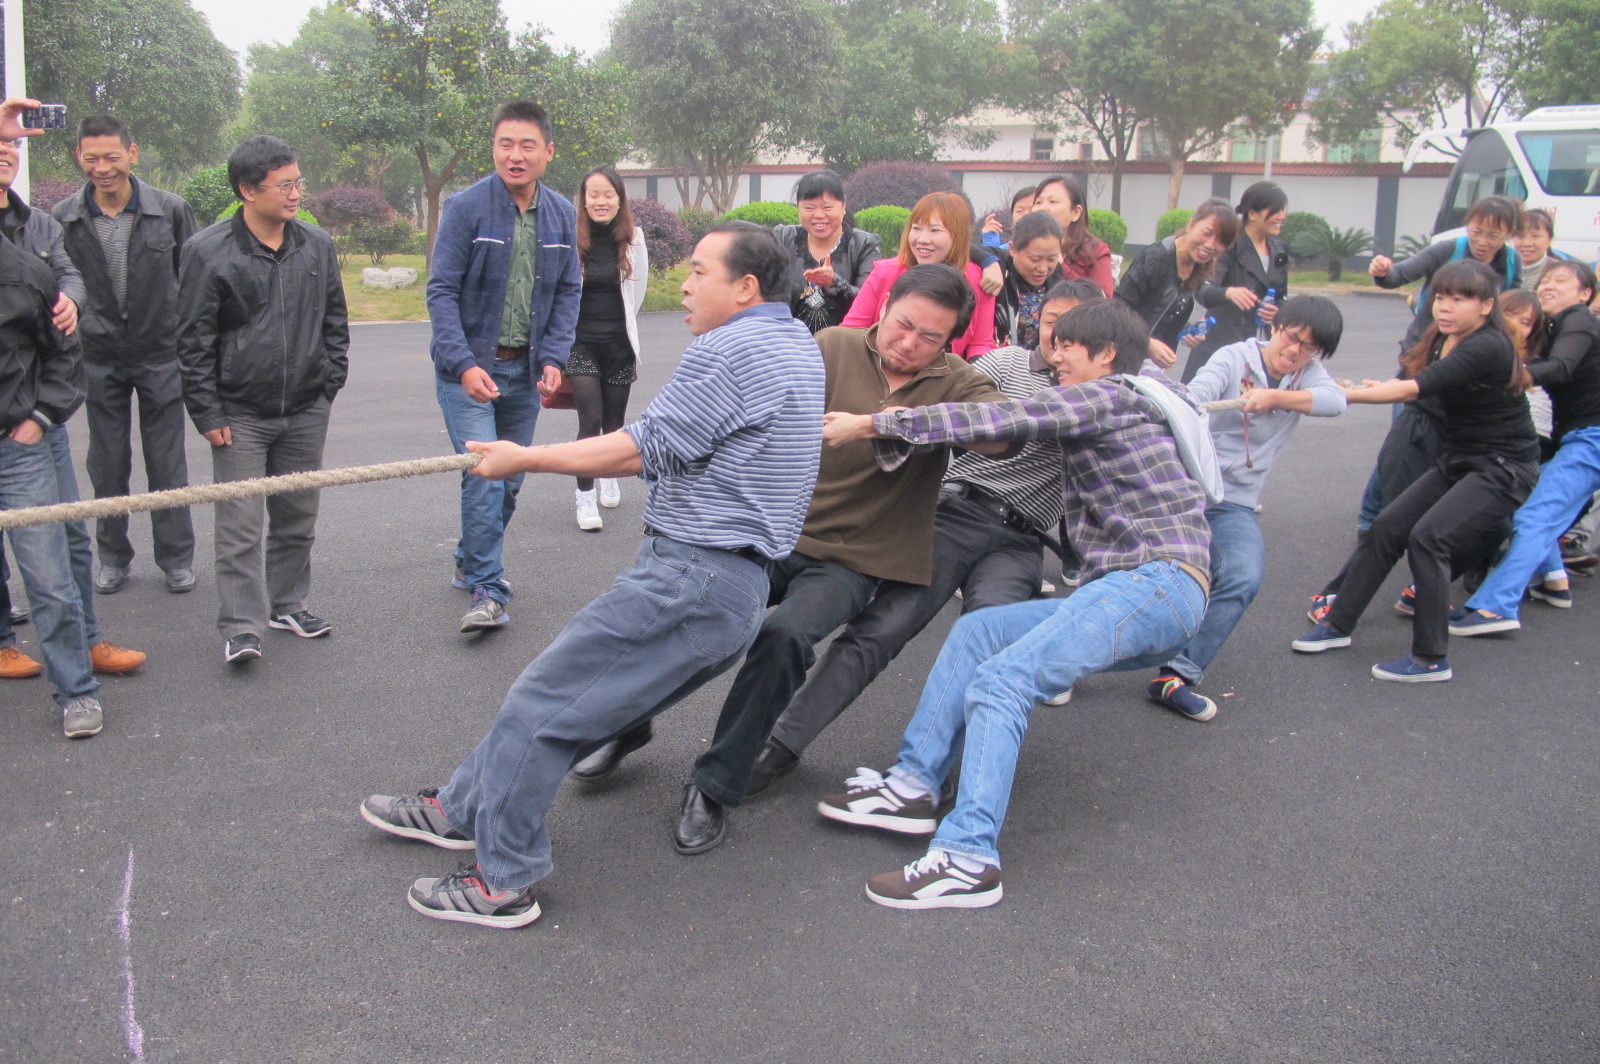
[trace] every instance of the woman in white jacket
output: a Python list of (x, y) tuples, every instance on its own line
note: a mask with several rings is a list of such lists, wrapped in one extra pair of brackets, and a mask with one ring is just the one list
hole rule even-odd
[[(631, 384), (636, 380), (640, 351), (637, 316), (645, 296), (648, 274), (648, 259), (643, 229), (634, 224), (622, 178), (611, 168), (598, 168), (585, 176), (581, 185), (577, 226), (578, 247), (583, 269), (583, 289), (575, 339), (566, 368), (578, 417), (580, 439), (615, 431), (623, 427)], [(604, 525), (598, 508), (619, 506), (620, 492), (617, 480), (577, 478), (576, 519), (580, 529), (599, 532)]]

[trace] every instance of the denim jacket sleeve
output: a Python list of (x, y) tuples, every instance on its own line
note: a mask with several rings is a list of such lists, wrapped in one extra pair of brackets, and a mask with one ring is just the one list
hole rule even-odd
[(446, 200), (442, 208), (426, 292), (426, 301), (432, 328), (430, 352), (438, 373), (457, 381), (466, 370), (477, 364), (464, 332), (460, 303), (465, 275), (470, 263), (474, 232), (472, 222), (458, 201)]

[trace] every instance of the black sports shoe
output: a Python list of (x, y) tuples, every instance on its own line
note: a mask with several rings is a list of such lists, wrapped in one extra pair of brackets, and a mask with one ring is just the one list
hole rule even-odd
[(331, 631), (331, 623), (305, 610), (291, 614), (275, 616), (267, 622), (271, 628), (290, 631), (299, 636), (306, 638), (315, 638), (328, 635)]
[(541, 913), (531, 885), (519, 890), (493, 891), (484, 884), (475, 864), (441, 878), (419, 878), (408, 891), (408, 902), (415, 911), (432, 918), (499, 928), (514, 928), (524, 926), (537, 920)]
[(225, 644), (224, 659), (227, 663), (239, 664), (258, 659), (262, 656), (260, 637), (254, 633), (244, 633), (228, 639)]
[(413, 797), (371, 796), (360, 805), (360, 814), (364, 820), (381, 831), (401, 837), (426, 842), (447, 850), (470, 850), (475, 848), (475, 842), (457, 830), (443, 813), (437, 798), (438, 788), (426, 788)]

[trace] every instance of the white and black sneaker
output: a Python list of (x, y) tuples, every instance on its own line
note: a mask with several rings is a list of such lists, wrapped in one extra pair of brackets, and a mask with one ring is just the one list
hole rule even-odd
[(379, 830), (400, 837), (429, 843), (447, 850), (470, 850), (475, 848), (475, 842), (459, 832), (444, 814), (437, 798), (438, 788), (426, 788), (413, 797), (371, 796), (360, 805), (360, 814), (365, 821)]
[(998, 865), (986, 864), (978, 871), (969, 871), (961, 866), (945, 851), (934, 848), (923, 857), (900, 870), (871, 877), (864, 888), (870, 901), (896, 909), (979, 908), (995, 905), (1004, 897)]
[(475, 864), (441, 878), (422, 878), (415, 881), (408, 892), (408, 902), (415, 911), (432, 918), (498, 928), (522, 927), (537, 920), (541, 913), (531, 885), (519, 890), (494, 891), (483, 882)]
[(316, 638), (327, 636), (331, 631), (331, 623), (305, 610), (290, 614), (274, 616), (267, 622), (270, 628), (289, 631), (303, 638)]
[(887, 779), (875, 770), (862, 767), (857, 769), (857, 774), (846, 781), (848, 793), (826, 796), (817, 805), (818, 812), (826, 818), (854, 825), (872, 827), (903, 834), (932, 835), (937, 827), (936, 812), (933, 795), (907, 798), (897, 793)]

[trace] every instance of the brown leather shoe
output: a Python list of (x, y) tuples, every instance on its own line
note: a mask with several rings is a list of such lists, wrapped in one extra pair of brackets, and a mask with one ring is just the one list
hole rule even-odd
[(11, 679), (31, 678), (40, 675), (43, 670), (42, 664), (27, 656), (15, 646), (0, 647), (0, 678)]
[(89, 648), (93, 671), (108, 674), (124, 674), (134, 671), (146, 661), (147, 657), (145, 653), (122, 648), (108, 641), (102, 641)]

